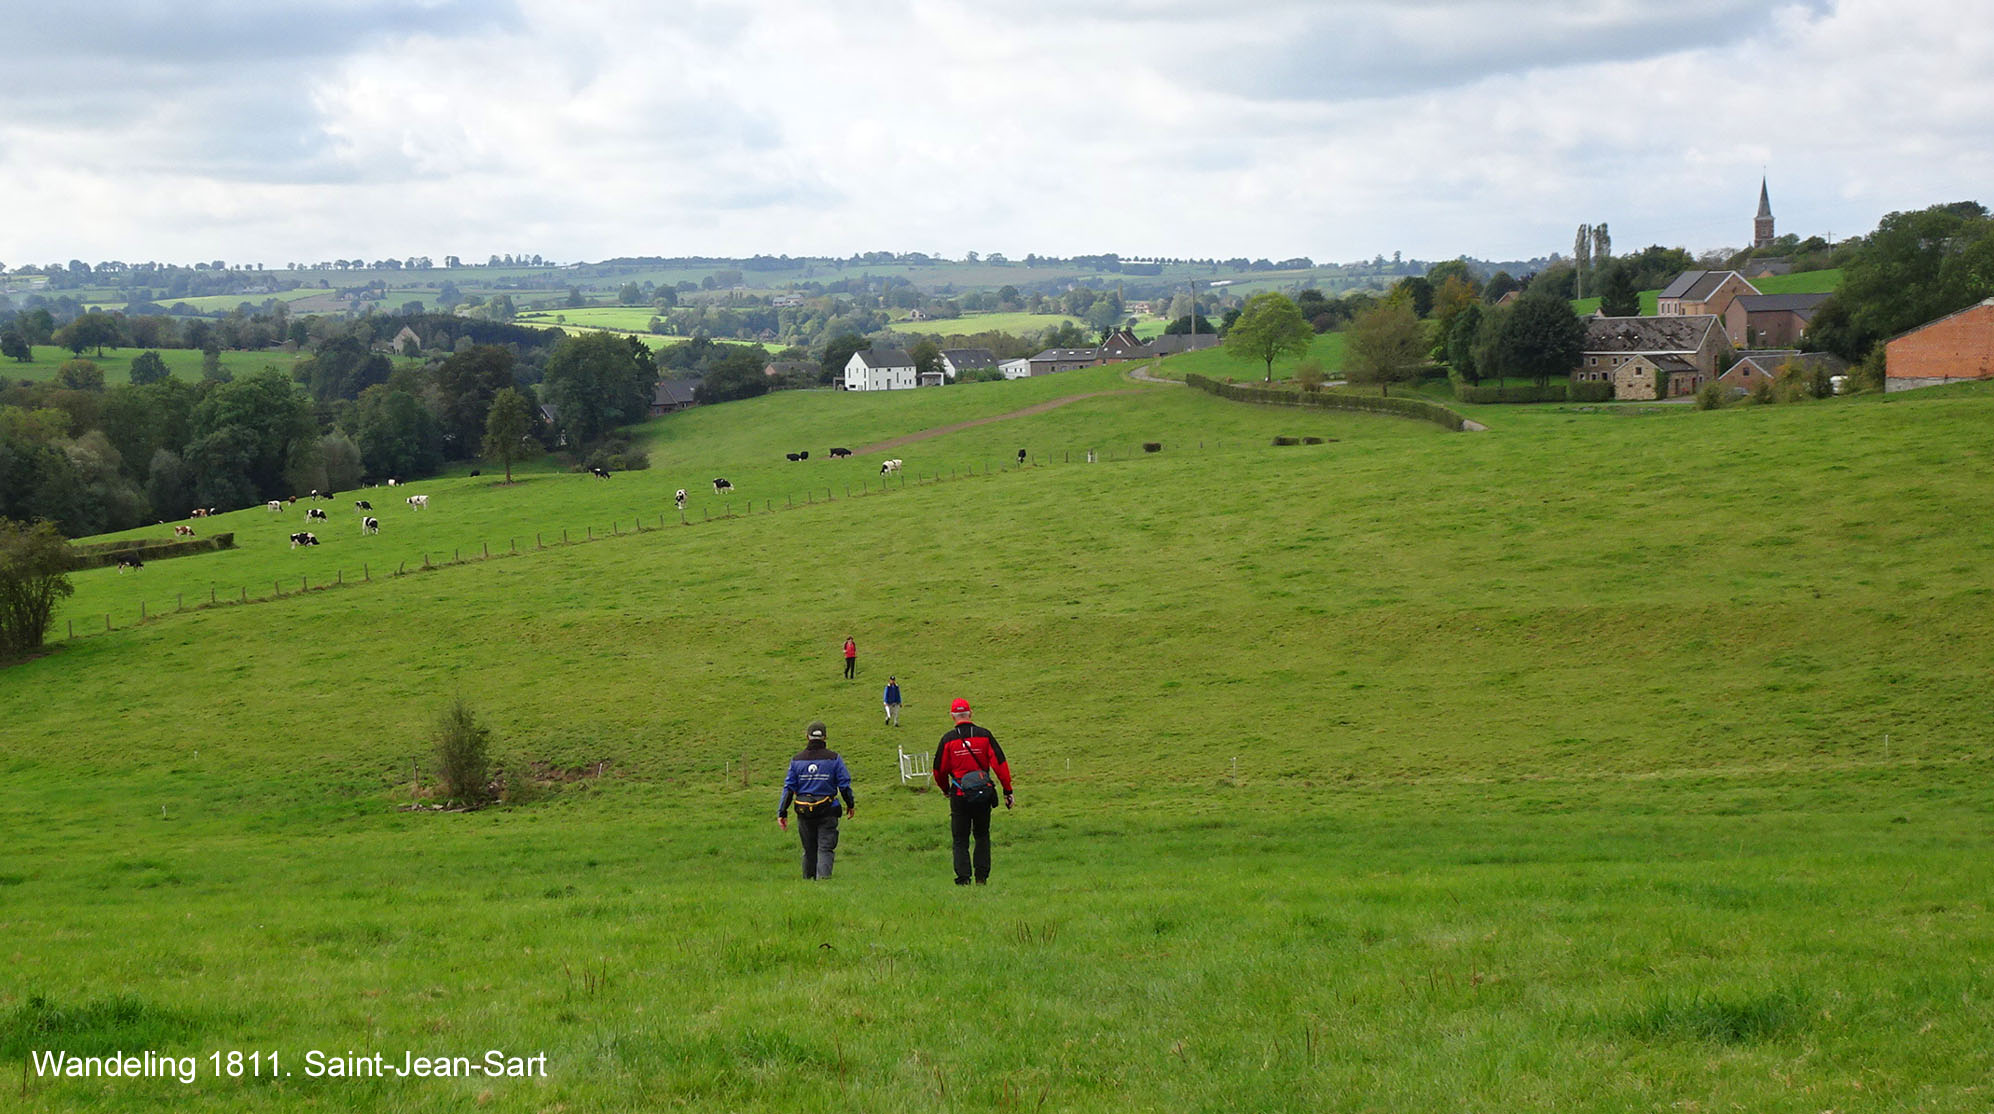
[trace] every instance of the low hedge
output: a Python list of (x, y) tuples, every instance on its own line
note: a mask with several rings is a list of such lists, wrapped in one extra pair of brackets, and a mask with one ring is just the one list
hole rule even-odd
[(1511, 404), (1562, 402), (1569, 401), (1592, 402), (1609, 401), (1613, 396), (1612, 384), (1607, 382), (1553, 383), (1541, 387), (1533, 385), (1516, 385), (1502, 386), (1487, 384), (1472, 385), (1456, 382), (1454, 391), (1457, 401), (1479, 404)]
[(1570, 384), (1568, 391), (1569, 401), (1575, 402), (1592, 403), (1610, 401), (1614, 398), (1614, 388), (1612, 383), (1603, 381), (1583, 381)]
[(1463, 430), (1465, 420), (1461, 415), (1439, 404), (1424, 399), (1359, 395), (1327, 391), (1300, 393), (1281, 389), (1237, 384), (1224, 384), (1195, 373), (1188, 373), (1184, 379), (1187, 385), (1230, 400), (1238, 401), (1395, 415), (1433, 422), (1454, 431)]
[(145, 561), (150, 561), (233, 548), (233, 535), (232, 531), (203, 538), (178, 538), (174, 540), (132, 539), (112, 542), (73, 544), (74, 568), (83, 569), (107, 567), (117, 564), (121, 557), (136, 556)]

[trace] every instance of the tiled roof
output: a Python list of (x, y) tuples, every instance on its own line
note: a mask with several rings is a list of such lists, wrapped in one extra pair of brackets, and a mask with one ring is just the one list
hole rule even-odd
[(1600, 317), (1587, 319), (1583, 351), (1589, 353), (1676, 353), (1697, 351), (1706, 342), (1711, 331), (1721, 327), (1721, 318), (1711, 315), (1627, 317)]
[(915, 361), (906, 350), (888, 349), (862, 350), (855, 353), (866, 367), (874, 369), (914, 367)]

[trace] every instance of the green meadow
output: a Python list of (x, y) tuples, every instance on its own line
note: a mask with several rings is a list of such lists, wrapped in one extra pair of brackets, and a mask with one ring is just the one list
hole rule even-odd
[(1021, 335), (1036, 333), (1068, 323), (1078, 325), (1085, 331), (1087, 327), (1080, 319), (1064, 314), (1038, 314), (1022, 312), (971, 313), (950, 319), (914, 320), (901, 319), (891, 322), (890, 328), (897, 332), (940, 336), (998, 331)]
[[(1496, 407), (1489, 433), (1450, 434), (1420, 422), (1236, 404), (1102, 370), (878, 395), (791, 391), (647, 422), (652, 468), (599, 480), (539, 462), (507, 488), (487, 473), (341, 495), (317, 549), (288, 549), (303, 507), (223, 515), (237, 550), (75, 574), (78, 637), (1, 672), (0, 1088), (21, 1111), (536, 1110), (1972, 1110), (1987, 1106), (1994, 1023), (1988, 581), (1986, 436), (1994, 393), (1980, 388), (1710, 411)], [(998, 815), (991, 886), (951, 886), (944, 802), (898, 783), (896, 753), (931, 751), (950, 697), (968, 697), (1011, 758), (1019, 807)], [(459, 695), (491, 726), (500, 760), (538, 773), (539, 799), (468, 813), (405, 811), (433, 717)], [(853, 768), (858, 799), (832, 881), (807, 886), (772, 814), (786, 760), (818, 717)], [(546, 1057), (544, 1078), (313, 1078), (309, 1054), (485, 1057)], [(30, 1065), (47, 1050), (195, 1057), (197, 1079), (45, 1078)], [(981, 419), (994, 420), (834, 463), (821, 454)], [(881, 726), (877, 692), (891, 671), (906, 690), (905, 728)], [(207, 586), (241, 585), (253, 603), (192, 607)], [(361, 539), (351, 498), (374, 500), (384, 532)], [(859, 641), (859, 680), (840, 678), (839, 643)], [(264, 1055), (231, 1077), (229, 1053)], [(907, 462), (882, 488), (879, 460)]]
[(640, 333), (648, 332), (650, 321), (662, 315), (655, 307), (641, 306), (592, 306), (522, 312), (516, 317), (515, 323), (534, 326), (550, 326), (558, 324)]
[[(78, 358), (69, 349), (52, 345), (39, 345), (32, 348), (33, 362), (23, 363), (9, 359), (0, 361), (0, 381), (52, 382), (63, 363)], [(221, 367), (234, 374), (248, 374), (271, 367), (289, 374), (302, 354), (278, 349), (259, 351), (223, 351), (220, 357)], [(128, 347), (105, 350), (102, 356), (89, 349), (80, 357), (96, 364), (104, 371), (106, 387), (129, 384), (131, 362), (146, 349)], [(159, 354), (174, 377), (192, 381), (199, 381), (204, 376), (204, 353), (196, 349), (158, 349)]]

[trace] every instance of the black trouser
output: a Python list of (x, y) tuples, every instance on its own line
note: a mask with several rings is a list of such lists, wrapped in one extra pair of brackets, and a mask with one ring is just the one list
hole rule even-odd
[(844, 677), (850, 679), (854, 677), (856, 660), (855, 656), (845, 657), (844, 670)]
[(973, 878), (978, 883), (987, 881), (991, 868), (989, 826), (994, 804), (970, 804), (951, 797), (951, 830), (956, 884), (968, 884), (972, 878), (971, 839), (974, 835)]
[(825, 810), (822, 815), (813, 817), (799, 810), (797, 815), (799, 836), (802, 848), (802, 874), (805, 879), (829, 878), (832, 874), (836, 848), (839, 841), (839, 820), (841, 813), (834, 810)]

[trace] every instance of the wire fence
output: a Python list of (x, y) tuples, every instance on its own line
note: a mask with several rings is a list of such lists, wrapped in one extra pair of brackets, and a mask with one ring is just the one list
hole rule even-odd
[[(556, 541), (550, 531), (535, 531), (530, 545), (522, 545), (524, 535), (508, 536), (498, 549), (486, 538), (467, 557), (464, 547), (454, 547), (446, 561), (439, 551), (423, 552), (419, 561), (402, 560), (376, 574), (370, 562), (363, 562), (355, 577), (342, 568), (315, 582), (307, 575), (273, 580), (267, 592), (259, 585), (211, 586), (203, 599), (197, 593), (191, 604), (185, 593), (176, 594), (169, 608), (141, 600), (120, 624), (115, 613), (103, 612), (101, 629), (97, 625), (98, 614), (65, 617), (65, 641), (108, 633), (185, 612), (271, 602), (476, 562), (512, 557), (553, 548), (680, 527), (689, 527), (847, 500), (885, 495), (911, 486), (924, 487), (966, 479), (1026, 471), (1052, 465), (1106, 463), (1151, 457), (1165, 452), (1162, 442), (1146, 442), (1134, 447), (1061, 449), (1056, 459), (1028, 454), (1020, 461), (951, 467), (948, 471), (916, 472), (903, 469), (840, 486), (810, 487), (800, 494), (786, 493), (781, 507), (771, 498), (729, 500), (717, 492), (718, 514), (713, 500), (701, 500), (697, 517), (683, 508), (656, 514), (611, 520), (607, 532), (598, 533), (594, 524), (585, 524), (577, 537), (573, 528), (563, 527)], [(1172, 446), (1173, 451), (1223, 449), (1224, 441), (1196, 441)]]

